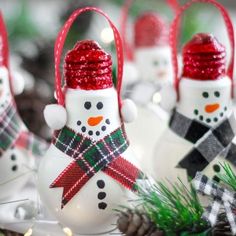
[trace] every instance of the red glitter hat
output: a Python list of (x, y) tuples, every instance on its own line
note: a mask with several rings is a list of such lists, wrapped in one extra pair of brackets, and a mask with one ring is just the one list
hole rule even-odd
[(138, 17), (135, 23), (135, 47), (149, 47), (163, 45), (168, 45), (168, 27), (166, 23), (160, 16), (156, 14), (151, 12), (147, 12)]
[(196, 80), (215, 80), (219, 78), (219, 76), (226, 74), (226, 51), (224, 46), (218, 42), (218, 41), (212, 34), (199, 33), (194, 36), (191, 41), (187, 43), (183, 49), (183, 62), (184, 66), (183, 71), (183, 77), (185, 77)]
[(77, 42), (75, 46), (72, 50), (68, 52), (65, 58), (64, 69), (64, 76), (66, 85), (68, 88), (77, 89), (79, 88), (85, 90), (96, 90), (109, 88), (113, 86), (112, 77), (112, 63), (111, 56), (104, 51), (96, 41), (90, 40), (86, 40)]

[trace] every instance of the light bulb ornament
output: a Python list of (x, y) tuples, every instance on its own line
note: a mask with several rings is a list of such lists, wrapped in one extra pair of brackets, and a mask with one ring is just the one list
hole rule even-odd
[[(210, 3), (218, 9), (222, 15), (226, 25), (231, 47), (231, 57), (229, 66), (226, 72), (225, 65), (226, 63), (225, 58), (226, 54), (224, 46), (220, 45), (213, 37), (202, 34), (197, 35), (187, 44), (183, 50), (184, 56), (184, 65), (182, 77), (205, 80), (215, 80), (223, 75), (228, 75), (231, 80), (232, 87), (231, 92), (233, 97), (233, 76), (234, 54), (235, 49), (233, 25), (227, 12), (222, 5), (213, 0), (192, 0), (192, 1), (184, 5), (177, 14), (172, 24), (170, 38), (172, 49), (172, 57), (174, 66), (175, 80), (175, 85), (178, 93), (179, 88), (178, 67), (176, 50), (177, 46), (177, 34), (178, 26), (180, 22), (180, 18), (184, 11), (185, 11), (195, 3)], [(170, 124), (170, 128), (176, 133), (194, 144), (194, 148), (178, 163), (178, 168), (186, 168), (189, 176), (192, 178), (195, 176), (196, 172), (205, 169), (209, 164), (212, 161), (226, 149), (228, 149), (227, 154), (224, 154), (224, 158), (234, 164), (232, 153), (236, 150), (236, 146), (232, 142), (235, 136), (236, 132), (235, 128), (236, 126), (235, 118), (233, 113), (229, 118), (224, 120), (214, 128), (211, 128), (194, 120), (191, 120), (175, 111), (174, 112)], [(203, 56), (198, 59), (195, 53), (201, 51), (207, 53), (206, 60)], [(193, 126), (199, 131), (198, 136), (194, 136)], [(184, 122), (186, 125), (181, 127), (181, 132), (179, 124)], [(214, 60), (210, 62), (210, 58), (210, 57), (214, 56)], [(211, 143), (212, 147), (210, 151), (208, 144)], [(204, 65), (204, 60), (205, 60), (209, 69)], [(216, 55), (213, 54), (216, 49), (217, 51)], [(197, 163), (195, 165), (191, 164), (195, 162)], [(208, 112), (206, 106), (205, 110)]]
[[(123, 52), (121, 39), (118, 31), (107, 15), (99, 9), (94, 7), (86, 7), (74, 11), (65, 23), (59, 33), (55, 43), (55, 90), (58, 104), (48, 105), (44, 112), (46, 121), (55, 130), (51, 145), (39, 169), (39, 191), (44, 201), (52, 210), (61, 223), (77, 233), (84, 230), (83, 234), (92, 234), (100, 231), (107, 232), (112, 229), (102, 228), (113, 218), (111, 208), (116, 204), (114, 199), (120, 200), (125, 195), (119, 191), (137, 192), (137, 180), (144, 178), (144, 174), (133, 164), (126, 159), (129, 145), (124, 126), (124, 121), (130, 122), (136, 117), (136, 109), (131, 100), (122, 101), (120, 92), (122, 83), (123, 63)], [(93, 11), (105, 17), (114, 33), (114, 38), (117, 51), (117, 85), (113, 86), (111, 69), (112, 63), (111, 56), (102, 49), (98, 43), (92, 40), (84, 40), (76, 43), (73, 49), (66, 54), (64, 66), (64, 74), (65, 86), (61, 86), (60, 60), (67, 35), (72, 24), (78, 16), (89, 11)], [(108, 193), (101, 191), (98, 195), (98, 199), (103, 200), (93, 209), (94, 202), (88, 204), (87, 199), (93, 199), (95, 184), (98, 189), (105, 189), (106, 181), (109, 183), (106, 188), (111, 188), (110, 183), (115, 189), (115, 195), (108, 189)], [(58, 160), (58, 166), (49, 171), (49, 176), (45, 178), (44, 173), (51, 164), (56, 162), (47, 158), (52, 156), (62, 156), (63, 158)], [(56, 197), (60, 202), (56, 201), (51, 204), (49, 203), (57, 192), (61, 190), (63, 194)], [(88, 226), (93, 221), (96, 226), (92, 229)], [(107, 217), (107, 215), (111, 216), (102, 222), (103, 217)], [(90, 232), (96, 228), (100, 228), (95, 232)], [(52, 111), (55, 119), (51, 116)], [(65, 160), (67, 164), (62, 165)]]
[[(236, 132), (236, 121), (232, 110), (233, 86), (233, 72), (235, 45), (234, 40), (234, 32), (232, 23), (229, 14), (223, 6), (214, 0), (192, 0), (181, 7), (177, 13), (175, 18), (171, 26), (170, 39), (175, 81), (175, 88), (178, 95), (178, 101), (172, 114), (168, 128), (157, 145), (154, 158), (155, 166), (152, 171), (156, 178), (170, 178), (173, 182), (178, 176), (188, 181), (188, 177), (193, 178), (198, 171), (202, 171), (216, 180), (219, 180), (216, 174), (222, 170), (217, 164), (222, 158), (226, 161), (234, 168), (236, 164), (234, 160), (234, 154), (236, 150), (236, 146), (234, 140)], [(178, 33), (180, 22), (182, 14), (195, 3), (211, 4), (218, 9), (223, 17), (226, 26), (231, 47), (231, 56), (228, 68), (226, 68), (226, 49), (212, 34), (204, 33), (199, 33), (193, 36), (191, 40), (185, 44), (182, 51), (183, 55), (183, 70), (180, 78), (177, 57)], [(158, 165), (162, 165), (162, 169), (158, 172)], [(163, 150), (166, 148), (165, 144), (171, 147), (167, 150)], [(162, 160), (162, 156), (167, 156), (167, 158)]]
[[(0, 182), (5, 182), (5, 185), (1, 185), (0, 198), (4, 198), (9, 197), (22, 186), (29, 177), (29, 175), (18, 179), (17, 177), (25, 173), (24, 166), (33, 162), (33, 157), (39, 157), (44, 154), (48, 146), (43, 140), (37, 137), (27, 129), (18, 113), (14, 98), (14, 92), (19, 92), (22, 88), (22, 83), (18, 81), (20, 77), (16, 77), (11, 73), (9, 63), (9, 49), (8, 45), (7, 32), (2, 13), (0, 13), (0, 132), (0, 155), (2, 161), (1, 166)], [(8, 170), (11, 161), (12, 163), (12, 171)], [(15, 181), (7, 181), (11, 179), (15, 179)]]

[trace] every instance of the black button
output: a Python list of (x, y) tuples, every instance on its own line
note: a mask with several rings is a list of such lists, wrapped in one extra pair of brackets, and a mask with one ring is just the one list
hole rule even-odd
[(86, 127), (84, 126), (81, 128), (82, 132), (85, 132), (86, 131)]
[(108, 119), (105, 120), (106, 124), (110, 124), (110, 120)]
[(216, 165), (213, 165), (213, 170), (218, 173), (219, 173), (221, 168), (220, 167), (218, 164), (214, 164)]
[(98, 180), (97, 182), (97, 186), (101, 189), (103, 189), (105, 186), (105, 182), (102, 180)]
[(12, 171), (17, 171), (18, 167), (19, 166), (15, 165), (12, 167)]
[(16, 160), (16, 155), (14, 154), (11, 155), (11, 160), (14, 161)]
[(98, 208), (102, 210), (105, 210), (107, 208), (107, 204), (104, 202), (102, 202), (98, 204)]
[(101, 200), (105, 198), (106, 197), (106, 193), (104, 192), (99, 192), (98, 195), (98, 199)]
[(214, 176), (213, 179), (215, 181), (219, 183), (220, 181), (219, 177), (218, 176)]
[(88, 133), (90, 136), (93, 135), (93, 131), (90, 130)]
[(77, 121), (77, 125), (80, 126), (81, 125), (81, 121)]
[(96, 131), (96, 135), (99, 136), (100, 134), (100, 132), (98, 131)]

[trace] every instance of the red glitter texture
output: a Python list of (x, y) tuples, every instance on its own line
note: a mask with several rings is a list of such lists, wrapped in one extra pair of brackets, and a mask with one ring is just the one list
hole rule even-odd
[(218, 41), (213, 35), (209, 34), (200, 33), (195, 35), (190, 42), (187, 43), (183, 49), (183, 62), (184, 66), (183, 73), (183, 77), (185, 77), (196, 80), (215, 80), (226, 73), (226, 51), (224, 46), (218, 42)]
[(143, 47), (162, 46), (167, 45), (169, 44), (168, 39), (168, 27), (164, 20), (158, 15), (154, 13), (150, 12), (147, 12), (138, 17), (135, 23), (135, 46), (138, 47)]
[(73, 89), (93, 90), (104, 89), (109, 88), (113, 86), (112, 79), (112, 63), (111, 56), (104, 51), (97, 42), (90, 40), (86, 40), (77, 42), (75, 46), (72, 50), (68, 52), (65, 58), (64, 69), (64, 75), (66, 86)]

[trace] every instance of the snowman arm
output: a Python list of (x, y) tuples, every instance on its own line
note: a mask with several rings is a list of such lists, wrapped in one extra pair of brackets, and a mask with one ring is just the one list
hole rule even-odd
[(47, 105), (44, 110), (44, 117), (47, 124), (52, 130), (58, 130), (62, 128), (66, 125), (67, 119), (67, 114), (66, 110), (63, 106), (56, 104), (49, 104), (51, 105)]
[(123, 99), (121, 110), (121, 114), (123, 119), (125, 123), (130, 123), (134, 121), (137, 117), (137, 108), (134, 102), (130, 99), (125, 99), (124, 101)]
[(25, 85), (25, 83), (24, 78), (20, 75), (21, 74), (17, 72), (13, 72), (12, 75), (12, 87), (14, 95), (18, 95), (22, 93), (24, 89)]

